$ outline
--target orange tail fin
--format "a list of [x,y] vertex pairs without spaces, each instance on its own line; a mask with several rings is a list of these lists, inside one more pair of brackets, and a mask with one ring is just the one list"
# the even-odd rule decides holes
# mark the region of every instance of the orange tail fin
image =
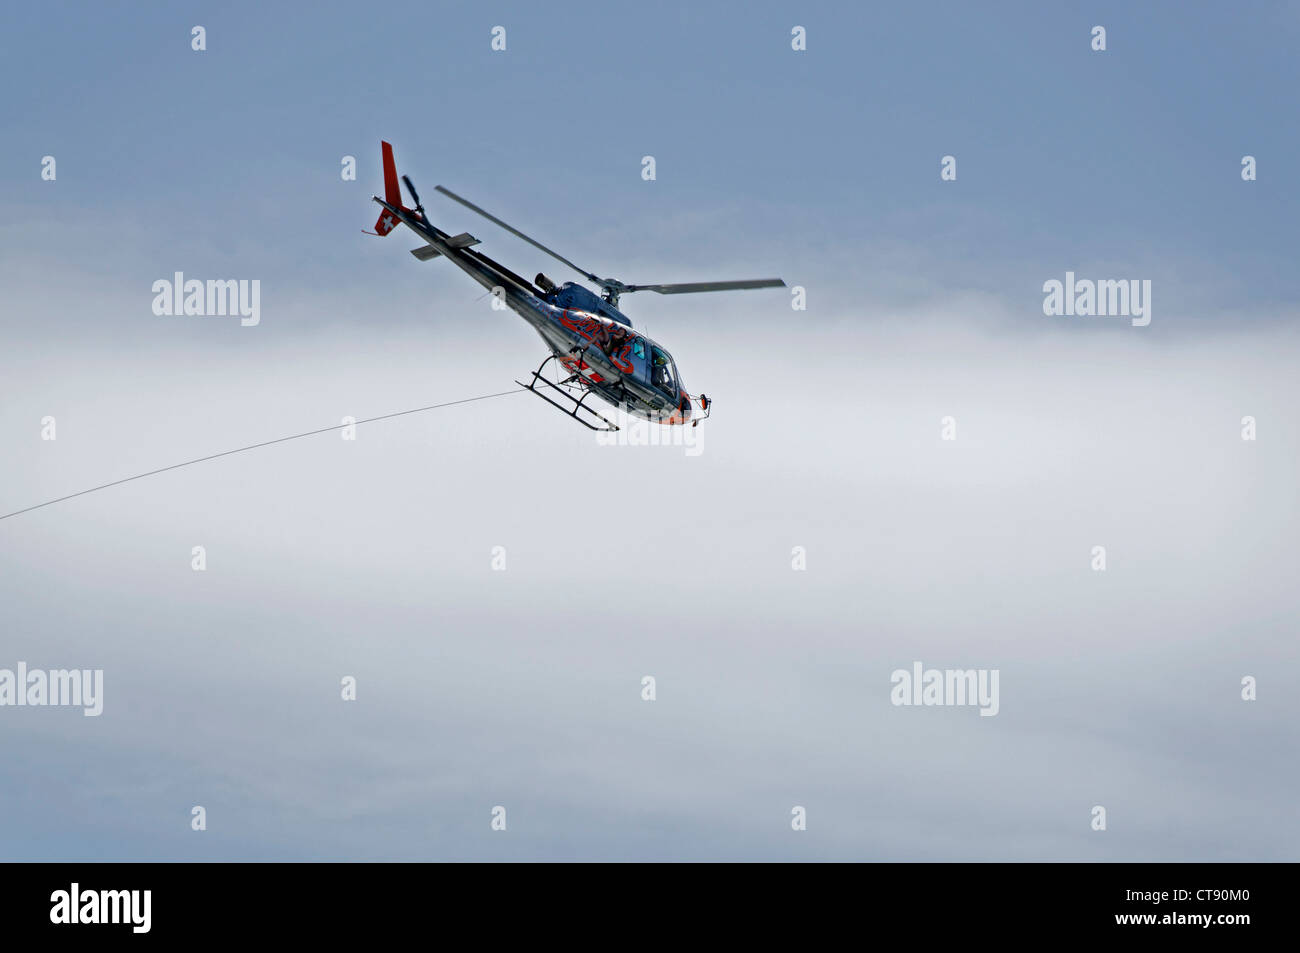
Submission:
[[[385,199],[389,204],[407,211],[403,203],[397,176],[392,146],[388,141],[381,142],[384,177],[385,193]],[[391,213],[383,209],[375,226],[375,232],[381,236],[386,236],[401,223]]]

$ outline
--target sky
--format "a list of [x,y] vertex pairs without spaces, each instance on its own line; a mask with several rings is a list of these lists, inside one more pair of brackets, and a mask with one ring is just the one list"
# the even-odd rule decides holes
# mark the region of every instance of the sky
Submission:
[[[717,401],[708,422],[654,445],[604,444],[525,393],[401,417],[201,463],[0,520],[0,667],[103,669],[104,712],[0,705],[0,857],[15,860],[1186,860],[1297,860],[1297,505],[1297,66],[1300,4],[755,4],[314,4],[43,4],[0,12],[0,211],[0,514],[196,457],[357,419],[507,390],[545,356],[538,336],[445,262],[416,262],[414,237],[371,238],[384,137],[438,224],[524,275],[578,276],[432,190],[442,183],[594,272],[638,283],[779,276],[798,291],[689,296],[627,295],[623,310],[673,353],[686,386]],[[261,318],[155,315],[153,282],[186,277],[259,281]],[[1084,279],[1150,281],[1150,321],[1044,313],[1044,282]],[[999,708],[894,705],[893,674],[913,667],[999,672]]]

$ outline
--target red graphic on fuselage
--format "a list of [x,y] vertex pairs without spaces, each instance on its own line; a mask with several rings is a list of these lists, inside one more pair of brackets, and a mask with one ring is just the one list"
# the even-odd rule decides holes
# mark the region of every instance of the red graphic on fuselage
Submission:
[[[623,341],[616,347],[606,351],[611,339],[611,331],[606,322],[587,313],[564,310],[559,319],[561,325],[598,344],[613,364],[624,374],[634,374],[634,368],[630,359],[631,348],[636,336],[619,327],[624,337]],[[601,381],[600,375],[596,374],[591,379]]]
[[603,376],[584,361],[571,355],[560,358],[561,364],[571,372],[580,376],[594,383],[600,383],[604,382]]

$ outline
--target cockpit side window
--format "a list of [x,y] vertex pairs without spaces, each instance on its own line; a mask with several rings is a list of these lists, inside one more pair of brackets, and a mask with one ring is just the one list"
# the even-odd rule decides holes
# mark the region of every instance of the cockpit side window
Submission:
[[639,358],[644,360],[645,356],[644,344],[643,339],[638,337],[633,341],[632,348],[634,355]]
[[651,345],[651,383],[668,396],[675,398],[678,390],[673,363],[671,357],[659,347]]

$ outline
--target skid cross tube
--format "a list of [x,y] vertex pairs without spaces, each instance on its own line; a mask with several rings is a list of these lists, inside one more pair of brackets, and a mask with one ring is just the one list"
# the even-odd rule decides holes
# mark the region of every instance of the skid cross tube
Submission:
[[[528,384],[515,380],[520,385],[590,430],[611,432],[619,430],[618,426],[593,409],[585,407],[585,400],[592,394],[590,389],[579,399],[575,399],[572,394],[554,382],[542,376],[542,371],[550,361],[557,360],[557,356],[553,354],[547,357],[532,375],[532,382]],[[538,390],[536,385],[540,382],[574,405],[572,410],[568,410],[565,406]],[[598,426],[579,416],[579,411],[583,411],[600,421],[606,426]]]

